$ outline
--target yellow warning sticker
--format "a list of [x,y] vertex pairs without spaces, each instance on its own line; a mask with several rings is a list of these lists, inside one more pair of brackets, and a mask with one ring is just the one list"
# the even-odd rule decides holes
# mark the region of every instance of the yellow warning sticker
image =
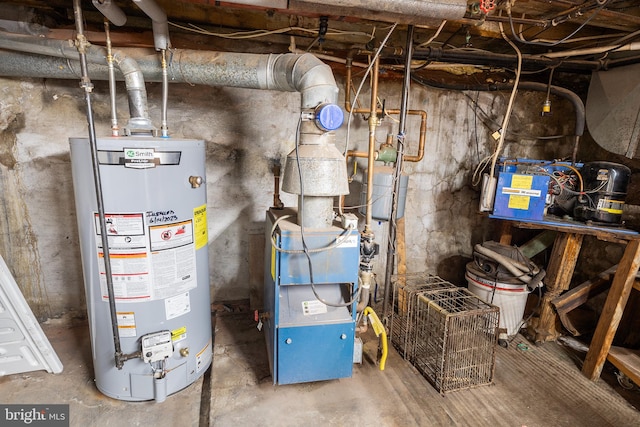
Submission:
[[194,223],[195,245],[196,250],[206,246],[208,242],[208,232],[206,212],[206,203],[204,205],[194,208]]
[[186,339],[187,330],[186,325],[182,327],[178,328],[171,331],[172,342],[176,342],[181,341],[181,340]]
[[514,175],[513,174],[512,179],[511,187],[515,188],[526,189],[531,189],[532,187],[533,179],[533,175]]
[[508,208],[513,209],[528,210],[529,208],[530,197],[521,195],[509,195]]

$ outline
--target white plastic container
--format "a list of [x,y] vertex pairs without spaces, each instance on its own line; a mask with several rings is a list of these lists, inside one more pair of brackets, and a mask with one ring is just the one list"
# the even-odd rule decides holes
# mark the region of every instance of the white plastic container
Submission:
[[521,282],[508,283],[490,280],[473,273],[467,268],[465,277],[470,291],[484,301],[500,308],[500,313],[499,328],[502,330],[506,329],[506,335],[501,333],[499,339],[506,339],[517,334],[520,328],[528,296],[530,292],[526,284]]

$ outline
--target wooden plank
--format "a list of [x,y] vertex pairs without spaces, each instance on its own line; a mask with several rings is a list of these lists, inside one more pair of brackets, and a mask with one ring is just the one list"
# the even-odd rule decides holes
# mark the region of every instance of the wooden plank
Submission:
[[544,282],[547,290],[542,298],[540,316],[535,332],[535,342],[542,342],[555,340],[559,334],[556,325],[557,316],[554,308],[551,302],[563,292],[568,289],[575,267],[581,247],[584,236],[582,234],[570,233],[559,233],[556,237],[549,264],[547,268],[547,275]]
[[563,325],[572,335],[577,336],[581,334],[574,326],[568,315],[570,311],[587,302],[592,297],[604,291],[609,288],[611,277],[616,272],[617,264],[596,277],[586,281],[576,287],[554,299],[551,302],[554,306],[559,317]]
[[625,307],[640,264],[640,241],[635,240],[628,243],[619,265],[601,315],[584,362],[582,370],[583,374],[594,381],[599,378]]
[[398,276],[405,275],[407,271],[406,262],[406,251],[405,228],[405,216],[396,220],[396,236],[397,264],[397,272]]
[[609,351],[607,359],[625,375],[633,381],[636,385],[640,386],[640,356],[631,350],[622,347],[612,346]]
[[511,245],[512,239],[512,223],[509,221],[500,221],[499,228],[499,243],[506,245]]
[[558,297],[551,301],[558,312],[562,312],[566,313],[587,302],[592,297],[602,292],[608,288],[612,276],[615,272],[617,268],[617,264],[601,273],[594,278],[586,281]]
[[555,240],[556,232],[552,230],[545,230],[524,244],[520,246],[520,250],[523,255],[529,258],[531,258],[545,250],[553,244]]
[[249,286],[250,306],[251,310],[261,310],[264,306],[263,295],[264,271],[265,241],[265,237],[264,233],[249,233],[249,252],[248,256],[249,270]]
[[572,321],[569,317],[567,312],[557,312],[558,318],[559,316],[560,321],[566,330],[568,330],[573,336],[577,336],[581,335],[580,331],[574,326]]
[[542,222],[534,222],[512,221],[514,227],[529,229],[540,229],[553,230],[566,233],[572,233],[595,236],[599,240],[616,243],[625,243],[629,241],[640,239],[640,234],[632,230],[625,229],[607,228],[600,226],[591,226],[584,223],[572,222],[552,222],[548,221]]

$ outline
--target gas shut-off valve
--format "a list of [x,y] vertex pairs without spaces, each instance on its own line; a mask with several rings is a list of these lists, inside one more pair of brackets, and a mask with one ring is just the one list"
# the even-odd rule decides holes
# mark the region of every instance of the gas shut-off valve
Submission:
[[172,356],[174,350],[170,331],[161,331],[159,332],[153,333],[143,336],[141,341],[142,347],[142,357],[144,362],[147,363],[162,361],[167,358]]

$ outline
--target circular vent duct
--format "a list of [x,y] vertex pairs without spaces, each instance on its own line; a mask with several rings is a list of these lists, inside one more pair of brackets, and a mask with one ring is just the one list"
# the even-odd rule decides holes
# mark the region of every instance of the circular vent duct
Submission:
[[586,104],[586,120],[589,131],[595,141],[605,150],[631,158],[640,158],[638,149],[640,134],[640,63],[607,71],[594,72],[591,79]]

